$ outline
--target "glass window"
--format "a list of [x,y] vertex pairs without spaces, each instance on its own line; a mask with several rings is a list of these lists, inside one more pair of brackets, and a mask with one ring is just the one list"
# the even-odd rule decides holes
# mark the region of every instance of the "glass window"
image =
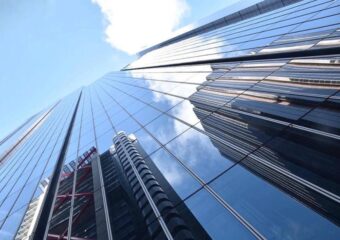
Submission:
[[103,122],[97,125],[96,123],[95,127],[95,131],[97,138],[105,133],[110,130],[112,130],[112,126],[107,118],[106,121]]
[[191,212],[202,227],[211,238],[212,239],[219,239],[223,240],[228,239],[256,239],[232,214],[219,203],[204,189],[202,189],[189,198],[185,202],[186,207],[190,209]]
[[163,94],[152,92],[153,94],[153,100],[150,104],[161,111],[165,111],[164,112],[168,110],[182,101],[183,101],[183,99],[176,97],[164,94]]
[[128,118],[129,116],[122,108],[121,111],[117,112],[112,115],[110,115],[111,119],[112,123],[113,121],[114,126],[120,123],[124,120]]
[[142,147],[143,149],[146,153],[148,155],[152,153],[161,147],[148,133],[143,129],[141,129],[134,133],[135,137],[136,135],[137,140]]
[[142,125],[145,125],[154,119],[158,117],[161,113],[161,112],[149,106],[146,106],[138,111],[134,116]]
[[109,148],[113,143],[113,141],[112,140],[115,135],[114,130],[112,128],[108,130],[108,131],[104,133],[100,136],[98,136],[97,141],[99,152],[102,153],[109,149]]
[[[181,199],[185,199],[187,197],[195,191],[200,187],[199,183],[178,163],[178,161],[165,150],[162,148],[150,156],[151,159],[156,166],[161,175],[162,175],[171,186]],[[162,187],[162,179],[158,178],[157,177],[157,181],[159,181]],[[176,204],[178,203],[173,203]]]
[[130,117],[129,117],[122,122],[116,126],[116,132],[123,131],[128,134],[132,133],[136,131],[140,128],[140,125],[134,120]]
[[13,239],[25,213],[26,209],[27,208],[23,208],[9,216],[2,226],[0,232],[0,239],[5,240],[9,240]]
[[145,107],[146,105],[140,101],[138,101],[135,99],[132,100],[134,101],[129,101],[127,105],[126,103],[125,106],[122,106],[131,114],[133,114],[139,111]]
[[340,228],[328,221],[323,217],[276,188],[270,184],[244,169],[242,166],[236,166],[227,172],[210,184],[213,189],[220,194],[222,198],[244,218],[251,224],[263,235],[268,239],[338,239],[340,236]]
[[186,122],[190,125],[194,125],[199,122],[199,120],[196,115],[193,109],[195,107],[190,101],[186,100],[183,101],[171,109],[170,109],[168,113],[173,116]]
[[147,129],[163,144],[164,144],[171,140],[184,131],[190,127],[188,126],[183,123],[168,116],[164,114],[154,120],[145,127]]
[[180,159],[202,179],[207,182],[214,178],[225,170],[233,164],[227,157],[222,155],[218,148],[214,144],[216,143],[216,139],[213,143],[210,138],[196,130],[191,128],[166,145],[167,148],[176,156]]
[[254,152],[255,155],[286,171],[303,179],[307,182],[311,182],[320,188],[336,194],[336,195],[340,195],[340,184],[339,180],[340,172],[340,149],[336,146],[340,146],[340,140],[330,137],[326,135],[318,134],[313,131],[296,126],[288,128],[279,135]]

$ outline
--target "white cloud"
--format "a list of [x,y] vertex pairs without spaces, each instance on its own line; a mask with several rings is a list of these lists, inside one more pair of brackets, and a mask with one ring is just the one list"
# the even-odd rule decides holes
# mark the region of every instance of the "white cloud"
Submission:
[[105,28],[106,39],[113,47],[131,54],[133,54],[145,48],[158,43],[170,36],[178,25],[182,17],[190,10],[185,0],[93,0],[91,1],[99,6],[106,19],[107,23],[106,30]]

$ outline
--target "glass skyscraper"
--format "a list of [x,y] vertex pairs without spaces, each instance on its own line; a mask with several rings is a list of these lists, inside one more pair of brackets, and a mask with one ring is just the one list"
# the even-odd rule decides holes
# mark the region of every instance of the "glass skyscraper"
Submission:
[[0,239],[248,239],[340,239],[340,0],[267,0],[242,10],[228,14],[141,52],[138,59],[120,71],[109,73],[89,86],[80,89],[33,116],[0,142]]

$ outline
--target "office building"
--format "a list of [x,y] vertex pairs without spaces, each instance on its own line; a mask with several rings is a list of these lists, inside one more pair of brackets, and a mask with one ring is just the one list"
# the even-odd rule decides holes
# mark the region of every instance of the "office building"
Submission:
[[209,239],[209,235],[204,231],[189,210],[183,206],[180,214],[174,205],[181,200],[150,159],[148,159],[138,141],[133,135],[129,136],[122,132],[115,137],[113,148],[100,155],[94,147],[85,152],[77,161],[73,161],[64,166],[58,184],[57,195],[51,209],[52,214],[48,225],[43,227],[44,238],[51,239],[165,239]]
[[[340,239],[340,233],[340,60],[340,2],[336,0],[268,0],[231,12],[143,51],[138,59],[120,71],[109,73],[89,86],[80,89],[33,116],[0,142],[0,239],[41,239],[45,236],[52,239],[130,239],[126,236],[149,239]],[[79,163],[89,151],[94,151],[83,163]],[[152,186],[160,190],[153,195]],[[83,217],[77,217],[84,207]],[[84,179],[77,185],[78,177]],[[142,178],[148,175],[152,181]],[[168,206],[164,212],[163,204]]]

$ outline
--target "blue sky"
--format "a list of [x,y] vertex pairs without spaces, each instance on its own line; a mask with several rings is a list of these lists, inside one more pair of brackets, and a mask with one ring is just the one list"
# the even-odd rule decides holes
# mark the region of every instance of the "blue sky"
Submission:
[[[109,71],[118,70],[134,59],[133,52],[140,50],[146,45],[152,45],[172,32],[180,28],[207,16],[237,1],[211,0],[86,0],[14,0],[8,1],[2,0],[0,6],[0,139],[22,123],[27,118],[83,85],[88,85]],[[137,26],[144,23],[150,28]]]

